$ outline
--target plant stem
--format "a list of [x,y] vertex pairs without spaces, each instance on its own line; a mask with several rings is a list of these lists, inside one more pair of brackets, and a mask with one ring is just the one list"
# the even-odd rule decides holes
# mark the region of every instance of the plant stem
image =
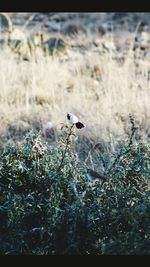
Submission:
[[114,167],[121,157],[131,151],[131,149],[133,142],[133,138],[135,133],[137,129],[135,126],[134,119],[130,114],[129,117],[131,125],[131,133],[129,137],[128,145],[125,147],[125,151],[123,148],[123,150],[121,149],[119,153],[116,157],[114,161],[110,167],[107,171],[106,174],[110,173],[110,172]]
[[74,124],[73,124],[70,129],[66,139],[66,146],[64,152],[63,154],[62,152],[62,156],[60,164],[58,168],[58,171],[60,171],[63,165],[66,154],[69,144],[70,140],[70,136],[72,135],[72,130],[74,126]]

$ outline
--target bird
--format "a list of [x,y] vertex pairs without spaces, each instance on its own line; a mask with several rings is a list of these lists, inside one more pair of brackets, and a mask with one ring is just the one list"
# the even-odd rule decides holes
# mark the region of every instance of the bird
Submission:
[[101,175],[97,172],[89,168],[87,170],[87,177],[90,182],[92,182],[98,180],[103,180],[103,176]]
[[71,113],[67,113],[67,118],[69,122],[73,125],[75,125],[77,129],[81,129],[85,127],[85,123],[84,125],[83,123],[79,121],[78,117]]
[[89,182],[93,184],[97,184],[100,180],[102,182],[101,185],[102,187],[103,183],[104,183],[109,181],[109,177],[106,175],[99,174],[99,173],[89,168],[87,168],[87,177]]

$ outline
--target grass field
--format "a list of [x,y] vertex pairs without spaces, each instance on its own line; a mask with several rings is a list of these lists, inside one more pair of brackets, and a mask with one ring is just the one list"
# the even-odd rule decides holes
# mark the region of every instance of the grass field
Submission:
[[76,41],[83,45],[87,46],[84,50],[69,48],[66,55],[46,57],[39,50],[38,57],[38,62],[35,62],[34,58],[29,61],[18,61],[13,53],[7,48],[1,51],[0,56],[1,60],[0,87],[1,85],[0,100],[0,106],[3,122],[6,126],[10,123],[16,123],[23,116],[30,118],[35,115],[38,123],[40,119],[43,124],[50,121],[59,129],[60,124],[65,122],[66,116],[66,112],[70,111],[80,116],[87,126],[86,130],[83,133],[94,137],[107,138],[109,132],[113,135],[125,134],[125,124],[129,113],[133,114],[141,125],[146,129],[150,126],[148,118],[149,110],[149,67],[150,69],[149,57],[140,57],[136,59],[132,47],[126,53],[123,63],[119,63],[116,57],[121,57],[120,53],[116,51],[103,51],[101,47],[103,42],[109,42],[110,38],[113,39],[113,34],[98,39],[99,43],[97,48],[92,43],[96,37],[91,34],[88,36],[77,35]]

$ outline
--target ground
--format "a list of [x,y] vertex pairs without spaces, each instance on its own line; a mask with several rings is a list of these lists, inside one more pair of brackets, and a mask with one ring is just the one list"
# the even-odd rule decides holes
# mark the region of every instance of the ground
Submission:
[[[111,151],[115,150],[118,144],[125,139],[128,132],[129,114],[135,116],[136,122],[139,127],[139,134],[145,138],[149,138],[149,109],[150,63],[149,59],[150,55],[150,50],[149,13],[8,13],[14,29],[19,29],[26,37],[38,35],[41,31],[45,44],[49,38],[61,38],[66,43],[66,49],[58,54],[56,49],[50,54],[44,54],[42,48],[37,46],[33,53],[26,58],[26,54],[21,57],[23,52],[13,51],[6,43],[2,48],[0,52],[0,85],[1,89],[0,96],[0,114],[1,122],[0,133],[1,139],[0,144],[2,148],[7,144],[22,140],[27,132],[33,128],[41,131],[47,140],[52,143],[57,139],[57,133],[65,122],[67,122],[66,117],[67,112],[71,112],[77,115],[87,125],[84,129],[76,131],[79,138],[78,148],[85,160],[89,147],[98,143],[106,147],[111,145]],[[1,37],[7,39],[10,33],[2,32]]]

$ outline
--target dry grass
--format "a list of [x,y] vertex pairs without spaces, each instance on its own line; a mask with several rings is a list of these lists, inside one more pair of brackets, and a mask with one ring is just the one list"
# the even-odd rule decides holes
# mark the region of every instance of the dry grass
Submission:
[[[38,60],[24,61],[18,61],[13,53],[7,47],[0,52],[0,107],[1,127],[0,129],[1,137],[5,136],[9,126],[21,120],[29,123],[37,121],[39,128],[50,120],[58,130],[62,124],[66,122],[65,114],[69,111],[78,115],[83,120],[87,127],[78,133],[96,141],[114,141],[123,137],[127,131],[127,123],[129,113],[133,114],[147,135],[150,122],[149,117],[150,107],[149,103],[150,91],[150,82],[148,76],[150,69],[150,63],[148,57],[136,59],[136,65],[132,48],[132,37],[131,40],[131,48],[126,52],[124,62],[120,63],[114,59],[120,53],[116,51],[101,51],[102,41],[113,41],[113,35],[107,34],[102,38],[89,34],[86,35],[78,35],[75,39],[69,41],[86,47],[83,49],[69,47],[67,54],[59,56],[50,57],[46,57],[39,51],[37,51]],[[92,45],[95,40],[99,44],[96,46]]]

